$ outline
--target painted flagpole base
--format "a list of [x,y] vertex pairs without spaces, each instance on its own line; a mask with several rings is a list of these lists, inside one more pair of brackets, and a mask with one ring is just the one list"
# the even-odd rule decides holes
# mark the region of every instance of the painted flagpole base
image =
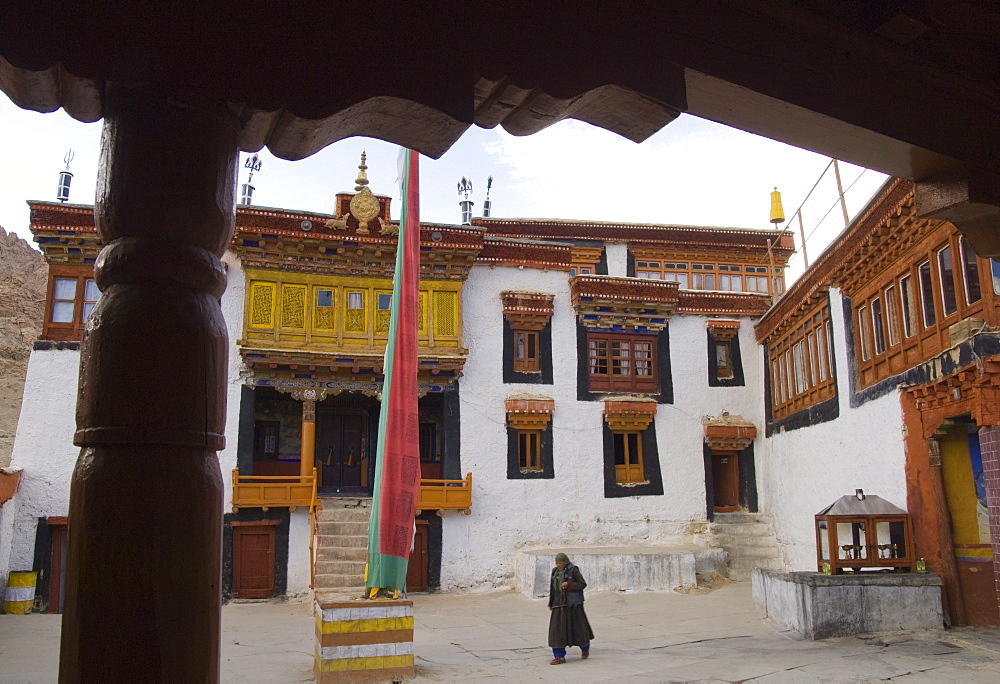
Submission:
[[408,600],[369,601],[365,600],[317,600],[314,605],[316,625],[316,644],[314,672],[316,682],[347,682],[358,683],[399,681],[413,678],[413,603]]

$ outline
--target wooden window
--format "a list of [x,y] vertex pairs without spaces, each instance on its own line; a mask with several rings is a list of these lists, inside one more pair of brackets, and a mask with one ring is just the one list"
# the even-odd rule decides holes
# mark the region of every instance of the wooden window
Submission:
[[978,261],[977,256],[965,237],[963,235],[960,240],[964,288],[966,303],[970,305],[975,303],[981,300],[982,294],[980,285]]
[[657,391],[657,376],[655,360],[655,335],[633,335],[591,332],[588,335],[588,355],[589,387],[590,391],[597,391],[653,393]]
[[784,292],[784,280],[781,268],[770,269],[769,267],[744,264],[722,263],[697,263],[650,260],[649,255],[644,259],[636,259],[636,277],[647,279],[677,282],[681,289],[692,289],[754,292],[769,293],[769,276],[772,281],[772,288],[775,293]]
[[904,336],[908,338],[913,336],[914,332],[914,322],[917,316],[916,309],[916,300],[913,290],[912,275],[906,275],[900,279],[900,289],[903,330]]
[[90,267],[75,267],[52,265],[50,269],[49,292],[46,315],[43,327],[43,338],[58,340],[81,340],[84,327],[100,295]]
[[884,292],[884,296],[886,308],[888,340],[891,347],[898,344],[899,340],[899,324],[898,307],[894,285],[890,285]]
[[884,324],[881,299],[875,297],[872,301],[872,329],[874,344],[874,349],[876,354],[882,354],[885,350],[885,345]]
[[376,305],[375,316],[374,331],[376,335],[387,335],[389,331],[391,314],[392,293],[388,292],[376,291],[375,296]]
[[542,430],[518,430],[517,433],[519,468],[523,471],[542,471],[541,446]]
[[315,289],[315,304],[313,316],[313,328],[321,330],[327,330],[331,331],[335,329],[334,298],[334,293],[332,289]]
[[623,484],[639,483],[645,481],[642,448],[642,437],[641,432],[635,431],[613,432],[614,458],[616,483]]
[[361,291],[349,291],[346,293],[344,331],[346,332],[363,333],[367,331],[367,319],[365,313],[365,292]]
[[930,262],[926,260],[918,266],[918,274],[922,307],[923,321],[923,327],[928,328],[936,325],[936,318],[934,306],[933,287]]
[[536,331],[526,331],[518,330],[513,332],[515,344],[514,370],[521,372],[538,372],[540,368],[539,345],[539,333]]
[[957,312],[957,304],[952,257],[951,247],[947,246],[939,250],[937,254],[939,279],[941,289],[943,309],[943,316],[947,317]]
[[732,379],[734,375],[732,361],[730,357],[729,342],[718,342],[715,344],[716,352],[716,377],[719,379]]
[[280,435],[280,421],[258,420],[254,424],[254,460],[272,460],[276,458],[278,454],[278,443]]
[[858,311],[858,337],[862,360],[868,361],[871,357],[871,341],[867,306],[861,306]]
[[[823,302],[816,305],[804,315],[796,316],[796,322],[775,338],[767,340],[768,359],[771,376],[769,401],[772,409],[772,420],[779,420],[793,413],[831,398],[836,394],[831,344],[829,307],[824,297]],[[865,328],[870,328],[870,319],[862,316],[859,320],[867,320]]]

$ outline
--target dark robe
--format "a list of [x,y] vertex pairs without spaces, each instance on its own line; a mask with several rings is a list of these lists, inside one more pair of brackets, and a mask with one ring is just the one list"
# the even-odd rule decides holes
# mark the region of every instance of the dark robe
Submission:
[[548,633],[548,647],[553,648],[565,648],[569,646],[579,646],[586,650],[594,636],[585,612],[583,602],[583,591],[587,585],[576,565],[568,564],[564,572],[564,578],[570,585],[567,591],[555,586],[556,568],[553,569],[550,579],[550,621]]

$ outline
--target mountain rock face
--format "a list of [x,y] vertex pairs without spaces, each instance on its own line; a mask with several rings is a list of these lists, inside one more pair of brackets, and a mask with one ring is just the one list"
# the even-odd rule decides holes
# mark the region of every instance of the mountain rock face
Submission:
[[32,344],[41,335],[47,282],[47,266],[41,254],[24,240],[0,227],[0,468],[9,464],[21,403],[27,363]]

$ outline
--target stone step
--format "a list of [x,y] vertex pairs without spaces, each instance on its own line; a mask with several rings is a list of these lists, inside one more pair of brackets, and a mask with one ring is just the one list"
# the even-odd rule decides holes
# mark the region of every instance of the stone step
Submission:
[[367,544],[360,546],[337,546],[329,544],[321,544],[318,551],[317,557],[317,561],[333,561],[337,560],[352,561],[362,561],[366,560],[367,554]]
[[364,560],[320,560],[315,563],[316,575],[348,575],[356,577],[363,577],[365,564]]
[[746,513],[735,512],[731,513],[713,513],[713,522],[726,524],[733,523],[751,523],[758,522],[766,524],[770,524],[770,519],[769,515],[761,513]]
[[354,521],[350,522],[334,521],[320,521],[317,525],[318,534],[321,536],[347,536],[351,537],[362,536],[367,536],[369,525],[367,521]]
[[362,572],[357,574],[317,574],[315,577],[316,586],[315,587],[317,591],[328,589],[339,589],[349,587],[359,587],[364,584],[364,580]]
[[318,548],[366,548],[368,543],[368,539],[367,535],[318,535]]
[[371,510],[366,508],[362,509],[338,508],[336,509],[323,509],[317,513],[317,520],[321,522],[328,521],[365,522],[369,521]]
[[748,570],[757,567],[771,569],[780,569],[781,566],[780,559],[776,557],[772,558],[744,557],[730,557],[729,562],[730,570],[734,569],[744,569]]
[[752,569],[730,568],[728,573],[728,577],[731,581],[738,582],[749,581],[752,576]]
[[773,536],[773,532],[771,526],[765,523],[743,523],[721,524],[713,523],[710,529],[714,535],[763,536]]
[[756,546],[734,545],[723,547],[731,559],[736,558],[780,558],[780,552],[776,546]]
[[724,548],[728,548],[731,546],[778,546],[777,540],[770,534],[751,535],[735,534],[716,534],[715,539],[716,543]]

